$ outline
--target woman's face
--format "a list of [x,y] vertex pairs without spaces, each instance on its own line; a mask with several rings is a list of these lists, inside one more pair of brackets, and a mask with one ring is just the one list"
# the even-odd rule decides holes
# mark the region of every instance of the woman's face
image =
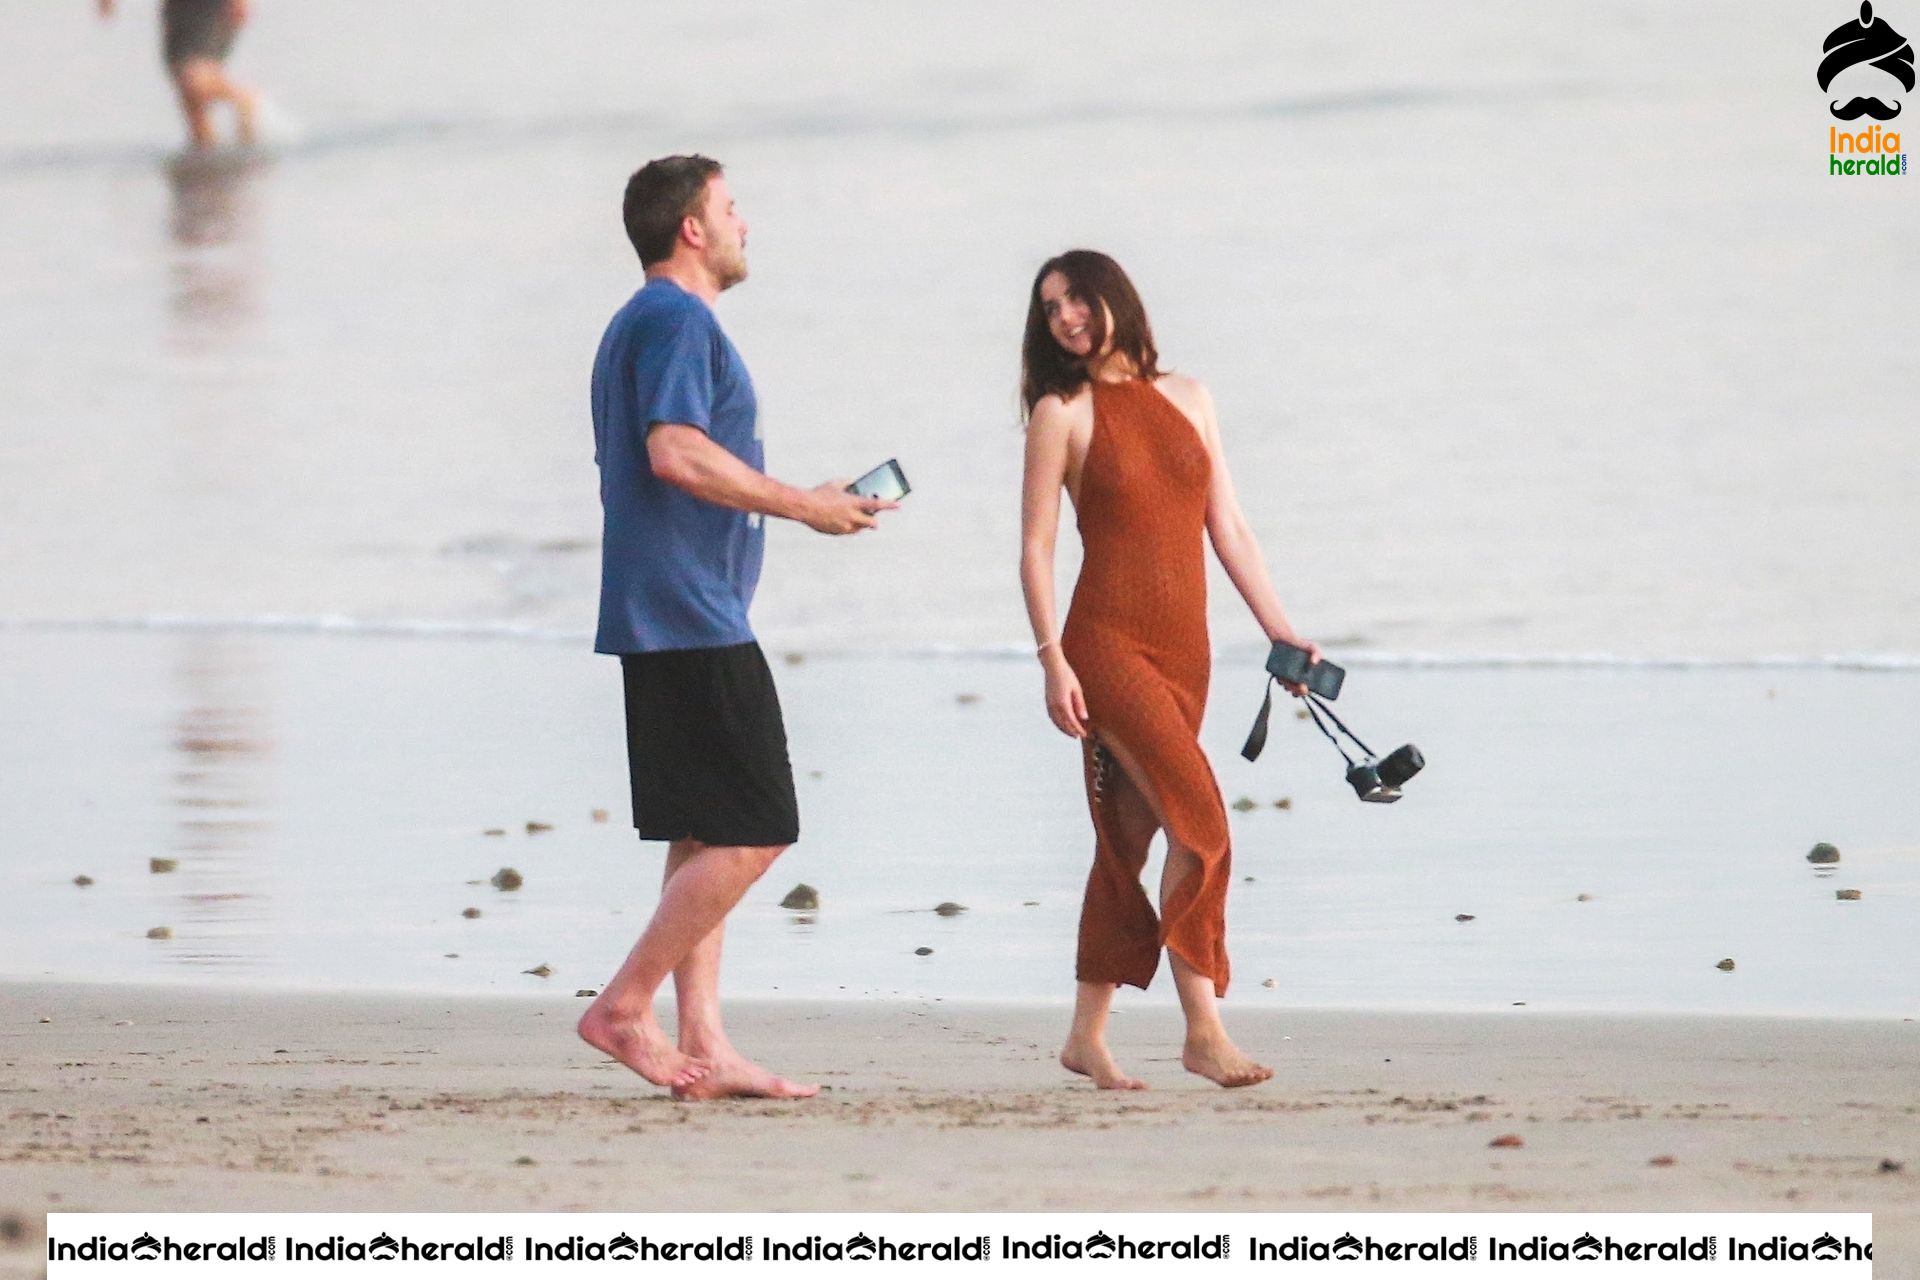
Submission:
[[1076,293],[1064,273],[1053,271],[1041,281],[1040,299],[1050,332],[1058,344],[1073,357],[1084,359],[1092,353],[1093,343],[1090,304]]

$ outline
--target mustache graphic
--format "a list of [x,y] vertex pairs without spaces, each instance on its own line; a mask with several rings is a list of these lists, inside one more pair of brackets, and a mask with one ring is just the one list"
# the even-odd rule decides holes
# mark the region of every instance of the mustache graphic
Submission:
[[1889,121],[1900,115],[1901,107],[1898,103],[1888,104],[1875,97],[1856,97],[1844,105],[1830,104],[1830,113],[1843,121],[1853,121],[1864,115],[1882,121]]

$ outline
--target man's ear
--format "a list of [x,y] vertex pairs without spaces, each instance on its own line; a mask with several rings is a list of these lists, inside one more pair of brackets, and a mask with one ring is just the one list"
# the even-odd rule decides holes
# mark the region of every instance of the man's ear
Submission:
[[682,219],[680,231],[682,238],[694,249],[704,249],[705,227],[698,216],[690,214]]

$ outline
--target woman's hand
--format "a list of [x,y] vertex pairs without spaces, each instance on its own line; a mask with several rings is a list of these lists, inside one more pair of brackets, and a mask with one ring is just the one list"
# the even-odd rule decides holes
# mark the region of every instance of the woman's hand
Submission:
[[1081,685],[1071,667],[1056,646],[1050,646],[1043,656],[1046,679],[1046,703],[1049,716],[1062,732],[1075,739],[1085,739],[1088,735],[1088,713]]
[[[1311,666],[1321,661],[1324,656],[1318,645],[1291,632],[1269,636],[1270,642],[1284,642],[1308,651],[1310,656],[1308,665]],[[1289,682],[1281,682],[1283,688],[1296,698],[1305,696],[1307,689],[1304,684]]]

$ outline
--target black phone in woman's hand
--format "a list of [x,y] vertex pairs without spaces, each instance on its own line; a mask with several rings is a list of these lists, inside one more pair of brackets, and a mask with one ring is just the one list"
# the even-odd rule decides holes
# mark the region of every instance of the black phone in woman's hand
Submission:
[[1315,663],[1309,650],[1284,641],[1275,641],[1266,662],[1266,668],[1272,676],[1284,683],[1303,685],[1311,692],[1328,701],[1337,699],[1346,674],[1343,668],[1323,658]]

